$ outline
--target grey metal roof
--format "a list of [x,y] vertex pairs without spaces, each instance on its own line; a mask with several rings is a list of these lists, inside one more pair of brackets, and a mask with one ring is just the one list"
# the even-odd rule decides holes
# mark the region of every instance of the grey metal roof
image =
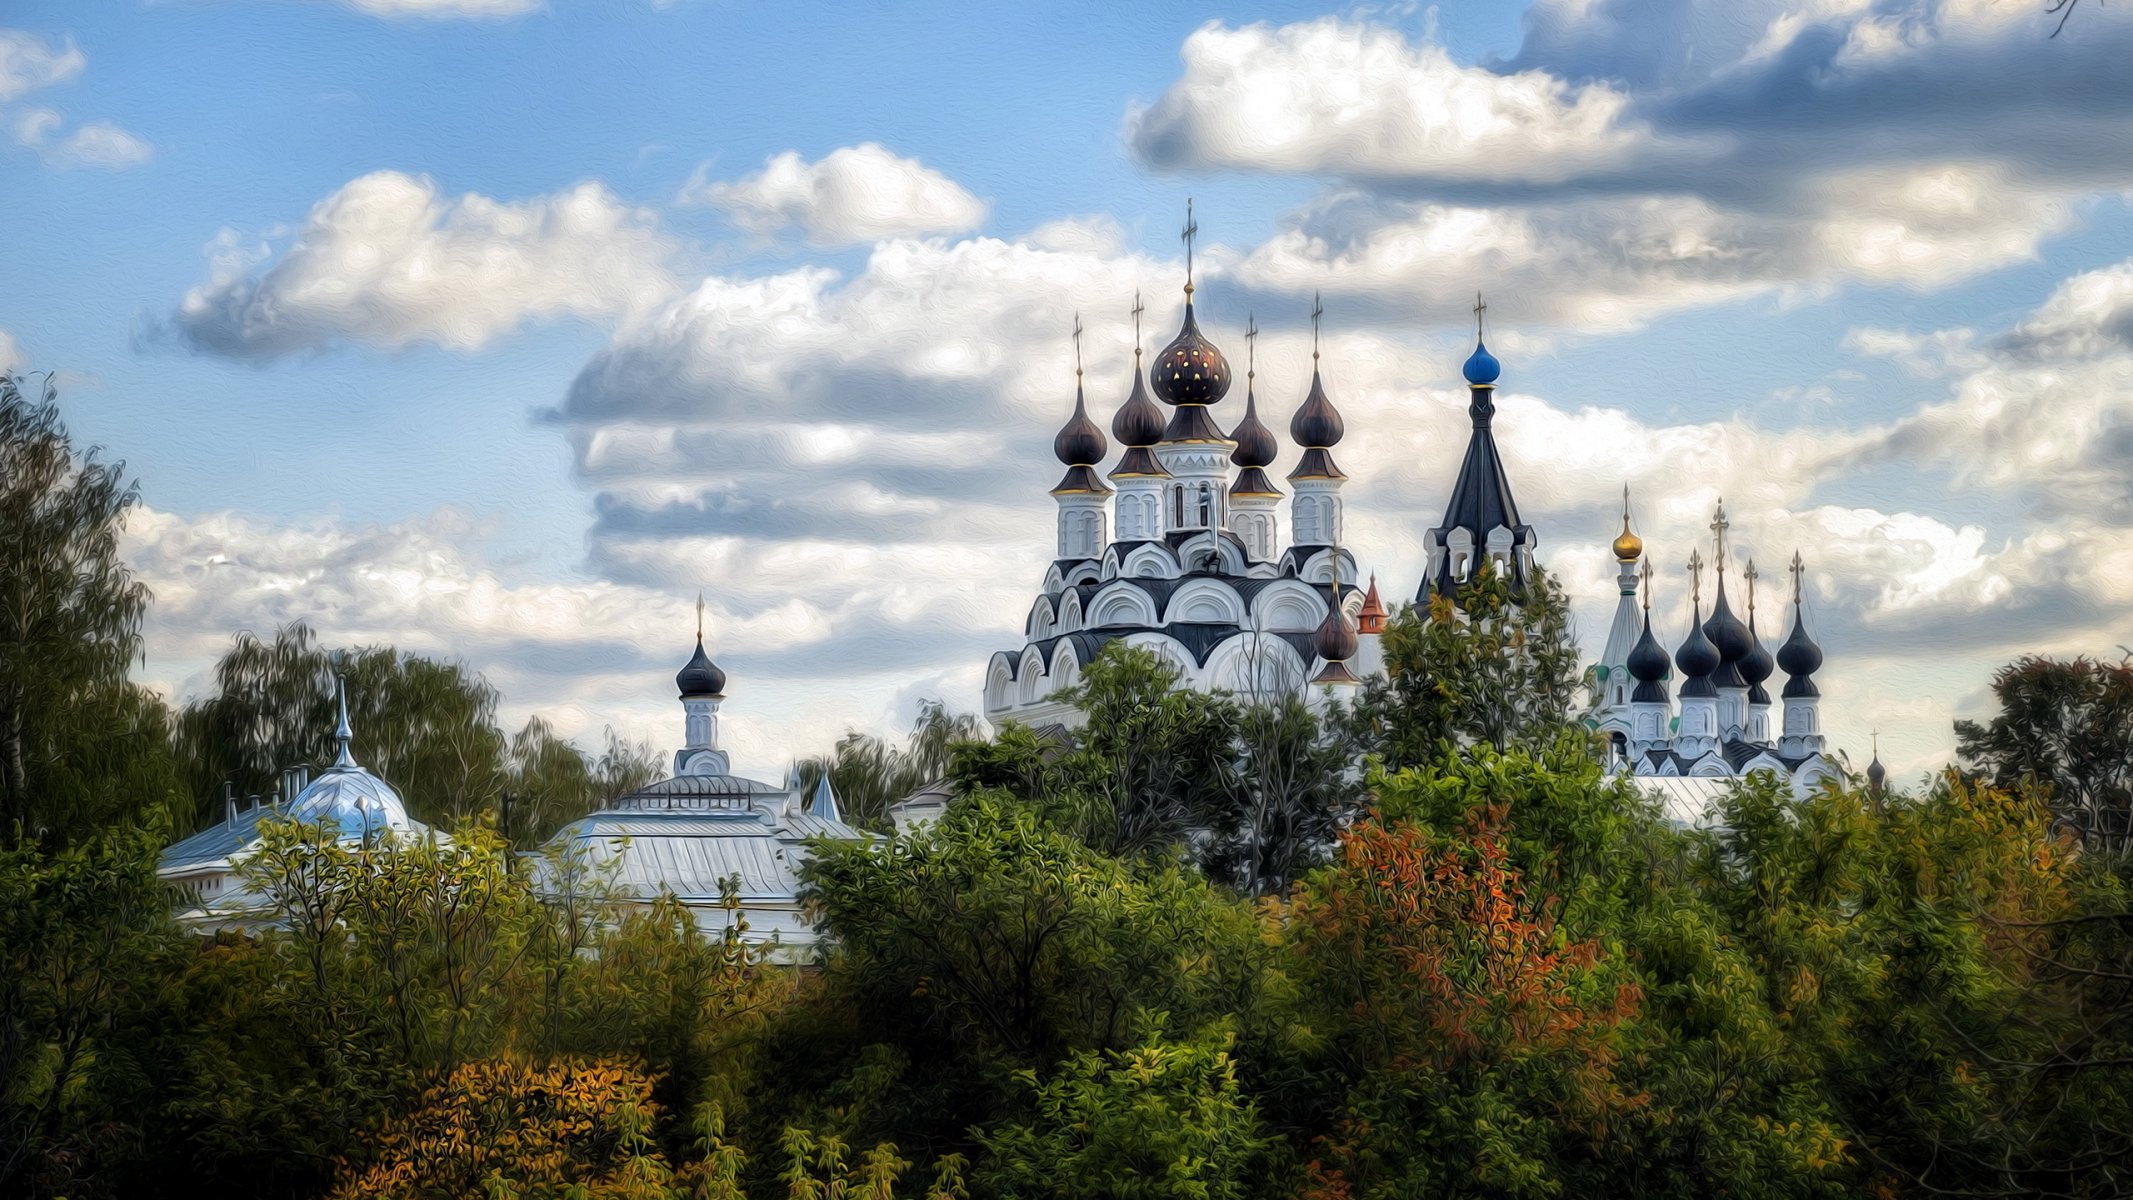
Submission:
[[158,864],[159,874],[178,874],[221,865],[256,840],[258,826],[263,817],[277,810],[263,804],[237,812],[234,821],[219,822],[178,841],[162,851]]

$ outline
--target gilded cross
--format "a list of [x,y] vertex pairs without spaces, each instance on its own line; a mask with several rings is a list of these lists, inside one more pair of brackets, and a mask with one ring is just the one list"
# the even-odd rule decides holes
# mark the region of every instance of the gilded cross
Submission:
[[1481,339],[1484,329],[1484,319],[1487,306],[1481,292],[1477,290],[1476,302],[1472,310],[1476,316],[1477,328],[1477,342]]
[[1699,550],[1693,550],[1686,567],[1692,578],[1692,604],[1700,614],[1700,586],[1701,574],[1704,564]]

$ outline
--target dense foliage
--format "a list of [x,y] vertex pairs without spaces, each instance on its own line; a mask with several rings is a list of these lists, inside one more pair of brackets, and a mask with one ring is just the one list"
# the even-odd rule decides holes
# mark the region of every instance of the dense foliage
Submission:
[[[655,767],[627,746],[591,757],[537,725],[506,738],[489,688],[468,669],[376,647],[331,655],[300,627],[238,640],[208,696],[175,717],[125,678],[144,600],[114,555],[130,492],[11,385],[0,421],[8,560],[1,664],[7,827],[0,839],[0,1195],[42,1197],[684,1197],[731,1200],[1355,1200],[1416,1197],[2122,1196],[2133,1179],[2133,874],[2123,839],[2126,666],[2024,660],[1997,681],[2001,713],[1960,730],[1965,767],[1906,793],[1831,786],[1801,797],[1765,778],[1736,786],[1703,829],[1670,826],[1632,785],[1605,775],[1572,710],[1579,685],[1559,596],[1540,578],[1519,602],[1487,573],[1462,602],[1396,614],[1386,633],[1387,674],[1348,707],[1183,692],[1159,658],[1116,648],[1089,664],[1076,697],[1090,724],[1066,740],[1010,725],[988,738],[936,709],[903,749],[851,737],[817,762],[861,819],[880,826],[895,789],[945,776],[956,797],[938,821],[873,845],[817,845],[803,876],[827,949],[803,969],[772,962],[726,914],[621,902],[583,859],[533,848],[562,820]],[[319,765],[333,671],[357,680],[357,752],[385,769],[450,840],[351,845],[272,819],[244,873],[269,906],[252,927],[208,933],[179,927],[153,866],[173,827],[211,818],[222,786],[266,790],[291,763]],[[55,608],[104,599],[87,618]]]

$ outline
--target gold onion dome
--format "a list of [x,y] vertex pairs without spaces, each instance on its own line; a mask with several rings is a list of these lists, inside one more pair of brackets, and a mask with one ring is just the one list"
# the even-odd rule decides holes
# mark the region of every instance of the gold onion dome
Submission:
[[1618,561],[1625,563],[1635,562],[1641,555],[1643,547],[1641,540],[1630,529],[1627,513],[1625,512],[1622,532],[1613,540],[1612,549]]

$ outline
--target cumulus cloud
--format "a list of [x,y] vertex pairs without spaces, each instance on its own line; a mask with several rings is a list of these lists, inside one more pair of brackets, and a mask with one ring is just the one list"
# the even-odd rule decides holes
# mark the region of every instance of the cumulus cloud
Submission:
[[867,243],[889,238],[969,231],[984,221],[988,206],[946,175],[871,142],[837,149],[814,163],[805,162],[795,150],[771,156],[761,170],[735,181],[708,181],[702,167],[676,198],[678,203],[719,208],[738,229],[767,237],[795,229],[815,245],[831,246]]
[[[144,140],[106,120],[90,120],[61,135],[67,120],[58,110],[41,105],[0,112],[16,143],[37,153],[48,165],[66,168],[120,168],[142,164],[152,158],[152,147]],[[70,39],[58,47],[23,31],[0,29],[0,105],[31,92],[73,79],[83,71],[88,60]]]
[[0,374],[12,373],[19,370],[25,363],[19,344],[10,332],[0,328]]
[[55,46],[25,31],[0,28],[0,102],[11,101],[31,91],[61,83],[80,74],[86,65],[86,58],[70,39],[61,46]]
[[678,248],[651,212],[627,205],[596,182],[521,201],[498,200],[476,193],[446,196],[432,179],[382,170],[353,180],[317,204],[283,248],[226,231],[209,247],[210,277],[185,295],[171,321],[181,337],[196,349],[232,357],[269,358],[318,349],[346,340],[394,350],[422,342],[462,350],[476,349],[530,321],[568,317],[598,321],[622,318],[653,307],[675,289],[669,265]]
[[1593,330],[1627,329],[1660,312],[1761,294],[1816,293],[1854,281],[1928,290],[2035,257],[2043,240],[2073,226],[2081,198],[2120,187],[2133,158],[2122,124],[2133,113],[2132,22],[2124,13],[2086,28],[2079,48],[2046,39],[2030,9],[1982,0],[1748,0],[1545,0],[1527,12],[1525,46],[1508,62],[1460,65],[1438,44],[1369,21],[1326,18],[1282,27],[1206,25],[1185,41],[1178,78],[1152,103],[1127,113],[1127,143],[1144,164],[1159,169],[1220,169],[1315,177],[1328,187],[1250,255],[1242,277],[1257,286],[1437,306],[1487,279],[1499,293],[1550,295],[1527,316]]

